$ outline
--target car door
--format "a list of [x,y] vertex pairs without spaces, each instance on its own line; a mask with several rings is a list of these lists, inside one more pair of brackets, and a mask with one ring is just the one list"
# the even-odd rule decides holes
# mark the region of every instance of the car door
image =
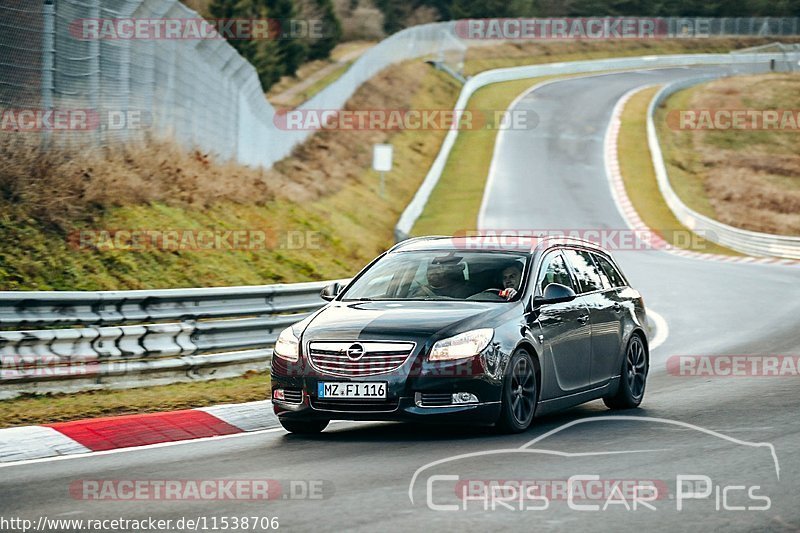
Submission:
[[593,253],[582,249],[565,249],[565,254],[574,271],[580,285],[582,294],[590,315],[591,337],[591,376],[590,380],[592,384],[601,384],[619,373],[620,338],[621,338],[619,304],[616,298],[615,289],[596,262]]
[[[554,371],[550,374],[554,378],[548,383],[543,383],[543,396],[552,397],[562,396],[585,388],[590,384],[591,342],[590,316],[582,298],[579,296],[570,302],[542,305],[538,310],[537,321],[540,327],[545,355]],[[559,283],[579,292],[574,282],[561,252],[557,250],[544,255],[537,277],[536,294],[541,294],[548,283]]]
[[612,262],[602,254],[593,252],[592,256],[604,281],[610,288],[604,290],[604,294],[611,306],[614,315],[608,319],[614,321],[605,331],[605,337],[603,341],[606,346],[605,350],[610,356],[603,356],[593,357],[593,364],[592,373],[594,381],[603,381],[620,374],[625,324],[626,315],[631,312],[632,303],[622,296],[627,283]]

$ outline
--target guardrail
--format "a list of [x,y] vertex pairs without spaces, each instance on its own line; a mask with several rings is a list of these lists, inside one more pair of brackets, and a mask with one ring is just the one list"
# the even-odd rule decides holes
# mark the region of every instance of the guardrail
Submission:
[[[776,235],[745,230],[728,225],[696,212],[684,203],[672,187],[659,142],[654,119],[656,109],[671,95],[686,88],[721,77],[719,76],[704,76],[678,81],[665,86],[656,94],[650,103],[647,112],[647,138],[659,188],[669,208],[683,225],[711,241],[746,254],[756,256],[770,256],[794,259],[800,259],[800,237]],[[794,61],[800,54],[795,53]]]
[[269,369],[274,342],[282,329],[302,319],[325,304],[318,292],[331,281],[260,286],[139,291],[63,292],[0,292],[0,400],[24,393],[68,392],[91,389],[121,388],[235,376],[250,370]]
[[[469,79],[462,89],[454,108],[455,119],[453,123],[458,123],[460,115],[466,108],[470,98],[478,89],[494,83],[546,76],[576,74],[642,68],[659,68],[710,65],[729,66],[729,74],[767,70],[773,62],[776,68],[790,70],[794,69],[797,58],[787,57],[784,51],[773,53],[731,54],[693,54],[654,56],[555,63],[498,69],[482,72]],[[417,192],[402,214],[394,229],[395,239],[400,242],[410,236],[414,225],[424,209],[432,192],[438,183],[459,133],[459,129],[451,129],[447,134],[437,156]]]

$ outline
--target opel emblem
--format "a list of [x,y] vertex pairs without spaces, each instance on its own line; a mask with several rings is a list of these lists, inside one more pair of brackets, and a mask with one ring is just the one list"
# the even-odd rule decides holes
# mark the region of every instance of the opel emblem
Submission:
[[365,352],[364,347],[359,343],[355,343],[349,347],[346,351],[347,356],[352,360],[356,361],[362,358]]

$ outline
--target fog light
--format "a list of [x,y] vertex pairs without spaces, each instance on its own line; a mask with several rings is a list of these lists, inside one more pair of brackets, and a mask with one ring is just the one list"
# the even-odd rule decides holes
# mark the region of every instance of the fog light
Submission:
[[282,389],[277,389],[273,391],[273,397],[276,401],[277,400],[285,401],[285,397],[284,390]]
[[459,404],[478,403],[478,398],[474,394],[463,392],[458,393],[454,393],[452,396],[452,404]]

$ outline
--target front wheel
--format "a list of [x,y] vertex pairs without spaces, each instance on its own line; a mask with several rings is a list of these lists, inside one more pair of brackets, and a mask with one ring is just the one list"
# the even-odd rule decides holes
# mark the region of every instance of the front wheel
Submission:
[[647,375],[649,367],[646,348],[643,341],[639,335],[633,335],[628,343],[623,361],[619,387],[617,393],[613,396],[603,398],[605,405],[611,409],[626,409],[638,407],[641,403],[644,395]]
[[506,377],[503,387],[502,409],[497,425],[498,429],[507,433],[517,433],[525,431],[532,423],[536,407],[537,393],[536,370],[530,354],[524,350],[517,350],[509,362],[510,371]]
[[325,429],[330,422],[326,420],[287,420],[279,419],[282,426],[291,433],[300,434],[315,434],[319,433]]

